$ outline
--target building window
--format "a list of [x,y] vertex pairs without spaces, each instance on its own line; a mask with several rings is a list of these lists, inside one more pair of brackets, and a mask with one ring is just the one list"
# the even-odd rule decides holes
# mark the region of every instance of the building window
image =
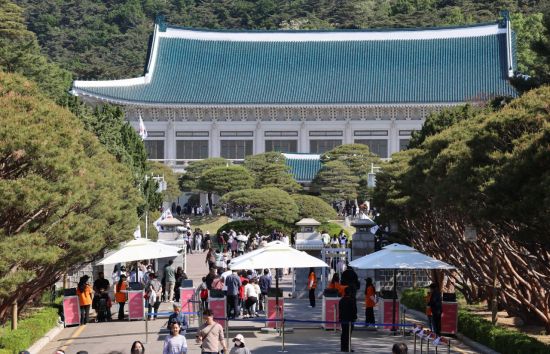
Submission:
[[165,132],[163,131],[149,131],[148,130],[147,135],[149,138],[156,137],[165,137]]
[[277,151],[283,153],[293,153],[297,152],[297,140],[266,140],[265,143],[265,151],[268,152],[273,151]]
[[229,159],[243,159],[247,156],[253,154],[253,140],[221,140],[221,157]]
[[207,131],[176,131],[176,137],[207,137],[209,136],[209,132]]
[[220,131],[220,137],[252,137],[253,135],[253,131]]
[[411,136],[415,131],[416,130],[399,130],[399,136]]
[[388,131],[386,130],[357,130],[359,131],[354,131],[354,136],[388,136]]
[[331,150],[336,147],[340,145],[342,145],[342,140],[310,140],[310,153],[322,154],[323,153]]
[[144,143],[145,148],[147,153],[148,159],[154,159],[163,160],[164,158],[164,140],[145,140]]
[[362,139],[360,140],[355,140],[355,143],[367,145],[372,153],[376,154],[381,158],[387,158],[388,156],[388,140],[384,139]]
[[296,137],[298,136],[298,132],[296,131],[265,131],[264,134],[265,137]]
[[407,150],[409,145],[410,139],[400,139],[399,142],[399,151]]
[[309,134],[309,136],[321,137],[324,136],[343,136],[343,131],[310,131]]
[[[208,140],[176,140],[176,159],[203,159],[208,158]],[[183,162],[178,161],[178,164],[182,164]]]

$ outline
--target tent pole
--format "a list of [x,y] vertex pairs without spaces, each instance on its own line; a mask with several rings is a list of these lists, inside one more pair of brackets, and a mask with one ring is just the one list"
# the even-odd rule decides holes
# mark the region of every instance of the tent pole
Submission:
[[392,330],[394,335],[396,334],[397,328],[395,327],[396,315],[396,299],[397,295],[396,290],[396,278],[397,272],[395,268],[393,271],[393,289],[392,300],[393,304],[392,309]]

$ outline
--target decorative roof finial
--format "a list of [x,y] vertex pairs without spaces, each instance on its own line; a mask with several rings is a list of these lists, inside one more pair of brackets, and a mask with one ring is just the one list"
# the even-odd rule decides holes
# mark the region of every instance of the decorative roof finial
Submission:
[[164,32],[166,31],[167,25],[165,21],[165,16],[163,15],[157,15],[155,20],[155,24],[158,25],[158,28],[160,32]]

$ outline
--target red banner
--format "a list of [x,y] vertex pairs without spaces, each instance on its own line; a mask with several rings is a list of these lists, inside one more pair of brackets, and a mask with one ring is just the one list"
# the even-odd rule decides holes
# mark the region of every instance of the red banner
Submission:
[[[283,318],[284,304],[284,300],[281,296],[278,301],[279,301],[279,313],[277,313],[276,298],[268,298],[267,303],[267,319],[274,320]],[[280,328],[283,324],[279,321],[267,321],[266,326],[268,328]]]
[[[380,299],[378,303],[378,323],[393,324],[393,299]],[[395,324],[399,324],[399,308],[400,304],[399,300],[396,300],[395,305]],[[392,330],[392,325],[388,326],[383,326],[383,328]]]
[[[325,309],[324,313],[325,317],[322,320],[332,322],[339,321],[339,314],[338,305],[341,298],[324,298],[324,309]],[[329,329],[340,328],[340,323],[325,323],[324,326],[325,329]]]
[[193,303],[189,301],[192,300],[194,295],[195,289],[191,288],[179,288],[180,293],[180,297],[181,307],[182,312],[192,312],[193,310]]
[[129,318],[130,320],[135,319],[144,319],[144,302],[143,291],[128,291],[128,306]]
[[455,302],[443,302],[442,304],[441,333],[450,334],[457,334],[458,309],[458,304]]
[[65,321],[65,325],[80,325],[80,313],[78,297],[76,296],[66,296],[63,300],[63,312]]
[[[213,313],[215,319],[216,318],[226,318],[226,303],[225,298],[209,298],[208,307]],[[223,327],[225,328],[225,320],[214,320],[217,322]]]

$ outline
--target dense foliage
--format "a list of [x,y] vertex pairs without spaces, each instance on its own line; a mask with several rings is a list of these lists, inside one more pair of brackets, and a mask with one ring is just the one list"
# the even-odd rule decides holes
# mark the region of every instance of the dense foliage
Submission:
[[308,0],[291,0],[283,2],[272,0],[215,1],[145,0],[95,1],[91,0],[71,1],[47,1],[17,0],[16,2],[26,9],[26,17],[31,31],[35,32],[45,53],[52,59],[80,79],[133,77],[142,74],[147,57],[147,50],[154,20],[157,15],[164,15],[169,23],[188,27],[220,29],[327,29],[421,27],[448,25],[458,25],[495,21],[500,10],[507,9],[512,12],[517,35],[518,68],[520,72],[547,80],[549,71],[548,50],[548,21],[543,18],[544,13],[548,14],[548,4],[543,0],[489,0],[485,1],[463,0],[335,0],[328,1]]
[[297,183],[289,172],[290,168],[286,165],[284,155],[279,152],[267,152],[262,154],[252,155],[245,157],[244,166],[251,172],[255,179],[254,188],[276,187],[290,193],[292,193],[301,190],[301,186]]
[[33,298],[39,295],[68,269],[99,256],[106,247],[113,247],[127,238],[130,230],[134,230],[138,222],[134,207],[140,203],[139,191],[135,188],[133,175],[127,166],[118,162],[98,141],[73,114],[43,97],[36,86],[19,76],[0,72],[0,179],[0,274],[0,320],[4,319],[12,302],[17,301],[21,309]]
[[[550,334],[549,280],[550,274],[547,265],[550,260],[550,222],[547,216],[550,212],[550,112],[547,105],[550,100],[550,86],[528,92],[499,111],[472,111],[466,108],[462,110],[463,119],[451,119],[448,111],[430,118],[427,125],[440,126],[426,134],[415,149],[393,155],[393,159],[378,176],[374,204],[382,208],[382,216],[397,221],[401,229],[415,246],[454,264],[460,271],[455,280],[468,301],[488,300],[496,294],[499,306],[506,309],[510,315],[521,317],[525,323],[542,323]],[[477,241],[469,242],[464,238],[465,226],[473,226],[477,231]],[[494,282],[500,289],[494,294],[492,287]]]
[[300,218],[313,218],[322,223],[332,219],[336,219],[336,211],[328,204],[322,199],[314,196],[302,194],[297,194],[292,196],[298,208]]

